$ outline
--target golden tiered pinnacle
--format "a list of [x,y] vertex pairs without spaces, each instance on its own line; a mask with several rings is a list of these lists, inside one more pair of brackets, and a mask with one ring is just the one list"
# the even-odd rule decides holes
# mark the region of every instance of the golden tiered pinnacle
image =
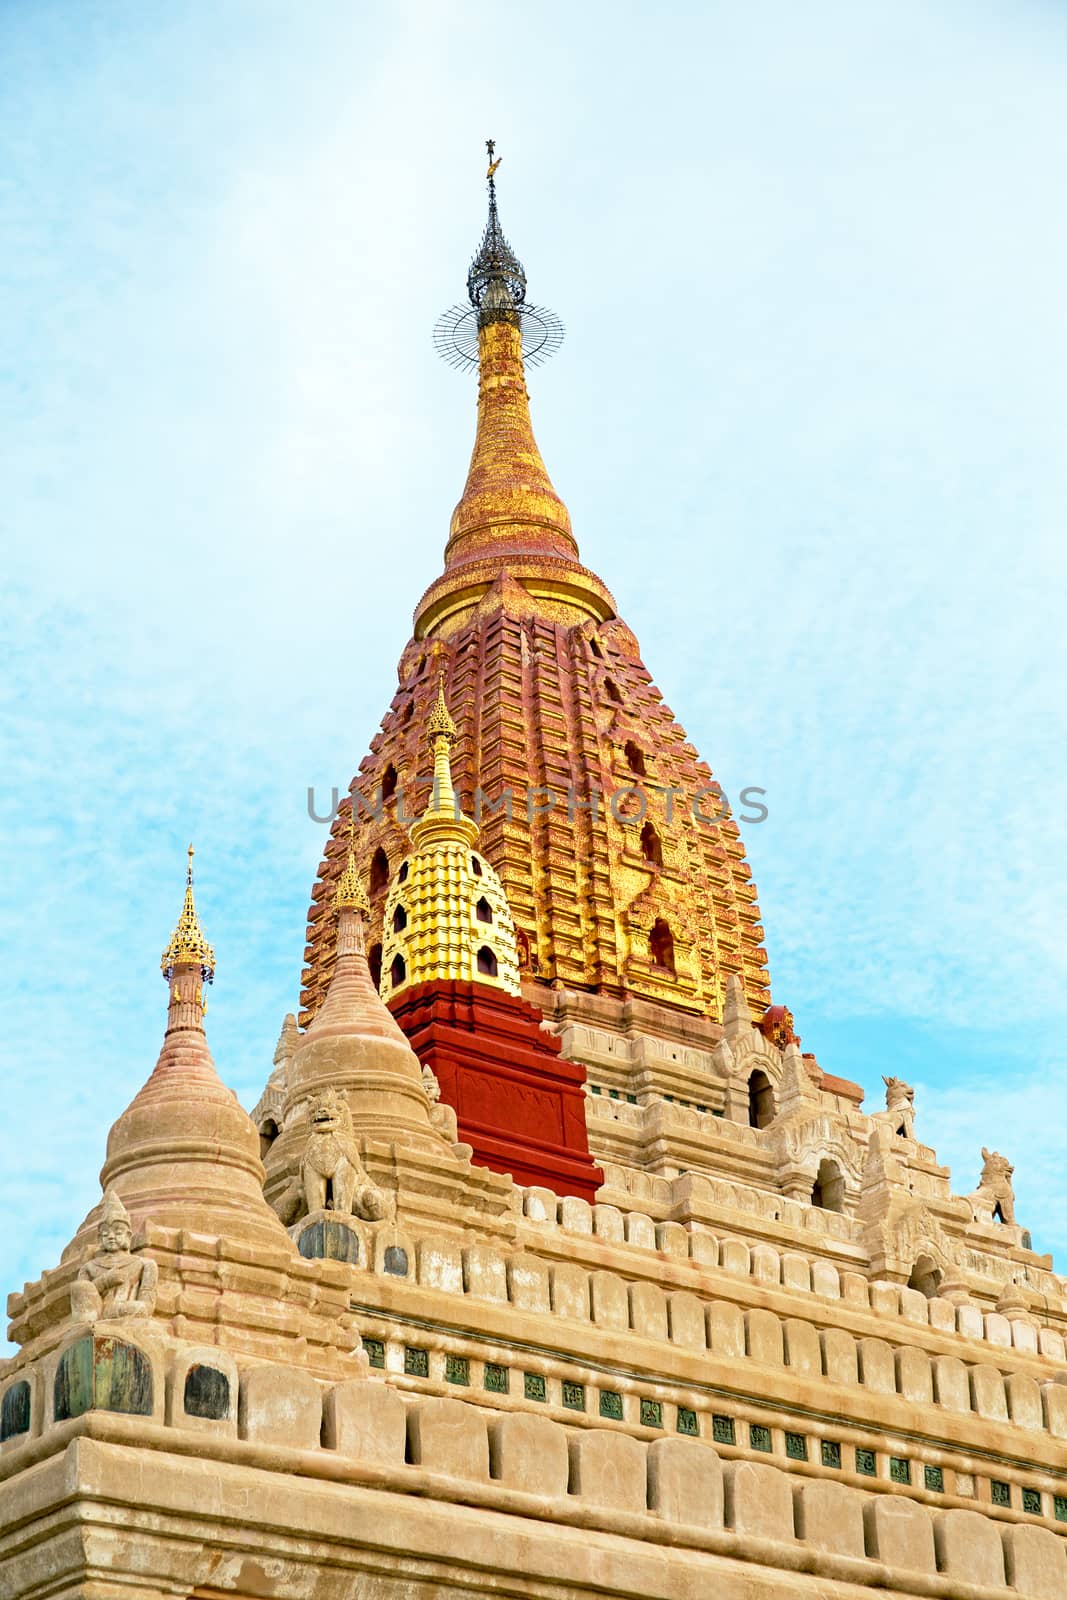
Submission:
[[215,952],[205,937],[198,919],[193,892],[193,862],[194,850],[191,843],[188,848],[187,880],[182,910],[172,936],[161,958],[161,970],[165,979],[170,980],[176,968],[183,966],[199,966],[202,980],[209,983],[213,981],[215,966]]
[[434,785],[426,811],[409,829],[413,852],[402,861],[387,896],[384,918],[381,993],[386,999],[415,984],[432,981],[484,982],[517,994],[520,988],[516,937],[511,913],[501,884],[489,862],[473,852],[481,831],[475,821],[462,813],[452,782],[450,752],[458,734],[445,698],[443,673],[439,675],[437,698],[426,723],[434,758]]
[[369,917],[370,910],[369,900],[356,866],[354,831],[354,805],[349,821],[349,845],[346,865],[339,879],[334,896],[334,906],[336,911],[351,910],[361,913],[364,918]]
[[476,823],[462,813],[454,788],[451,770],[451,749],[458,737],[455,723],[448,709],[444,694],[444,673],[439,671],[438,695],[427,721],[427,731],[434,762],[433,786],[426,811],[410,828],[410,837],[417,850],[434,841],[453,841],[468,848],[476,842],[480,831]]
[[442,668],[438,674],[438,696],[427,722],[427,732],[432,748],[436,750],[436,740],[443,737],[450,745],[455,743],[457,738],[457,730],[446,703],[444,692],[444,673]]

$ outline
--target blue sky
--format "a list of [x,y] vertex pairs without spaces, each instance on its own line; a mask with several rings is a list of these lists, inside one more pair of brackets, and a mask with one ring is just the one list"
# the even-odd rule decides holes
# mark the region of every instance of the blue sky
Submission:
[[52,1264],[94,1198],[107,1129],[153,1066],[165,1012],[157,959],[179,909],[186,840],[197,843],[198,901],[219,962],[207,1025],[220,1072],[251,1106],[266,1075],[282,1014],[296,1004],[306,907],[324,831],[307,817],[306,788],[347,784],[389,702],[415,599],[436,571],[473,437],[474,384],[435,360],[429,333],[440,309],[458,299],[483,220],[483,138],[498,139],[502,218],[539,299],[568,324],[564,351],[530,379],[538,438],[588,563],[609,583],[665,696],[728,791],[764,786],[770,816],[745,834],[765,921],[774,989],[826,1069],[863,1081],[872,1102],[892,1069],[917,1084],[918,1129],[970,1190],[985,1142],[1014,1159],[1020,1220],[1067,1261],[1064,1004],[1064,560],[1067,225],[1062,199],[1067,13],[1052,4],[507,5],[41,3],[0,8],[1,515],[5,536],[3,1037],[5,1097],[0,1156],[12,1225],[0,1244],[0,1278],[11,1289]]

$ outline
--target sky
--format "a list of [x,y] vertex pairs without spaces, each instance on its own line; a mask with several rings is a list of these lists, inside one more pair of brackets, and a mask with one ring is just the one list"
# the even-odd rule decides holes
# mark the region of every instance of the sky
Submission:
[[307,903],[325,836],[306,799],[348,784],[392,696],[415,601],[436,573],[473,438],[475,383],[435,358],[430,332],[441,309],[459,300],[484,220],[484,139],[497,139],[501,217],[538,301],[556,309],[569,330],[561,354],[529,377],[537,437],[588,564],[608,582],[660,689],[729,795],[760,785],[769,816],[744,834],[763,912],[773,989],[825,1070],[859,1080],[877,1107],[885,1072],[916,1084],[917,1134],[951,1164],[957,1193],[977,1185],[983,1143],[1014,1160],[1018,1219],[1067,1266],[1064,633],[1067,378],[1065,8],[1032,0],[567,5],[189,0],[182,6],[42,0],[0,6],[0,526],[3,532],[2,825],[3,1178],[0,1280],[12,1290],[53,1264],[95,1198],[108,1129],[153,1067],[167,998],[158,962],[180,906],[187,841],[195,841],[198,907],[219,961],[206,1027],[220,1073],[250,1108],[260,1094],[284,1013],[297,1005]]

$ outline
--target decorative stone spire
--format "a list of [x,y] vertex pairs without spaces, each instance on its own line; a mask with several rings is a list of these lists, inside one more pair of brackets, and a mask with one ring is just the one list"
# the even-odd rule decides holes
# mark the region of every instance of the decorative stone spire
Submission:
[[[201,929],[193,900],[191,846],[185,898],[180,918],[161,961],[170,989],[166,1032],[157,1063],[149,1079],[111,1129],[101,1180],[103,1189],[125,1205],[137,1227],[149,1220],[157,1225],[264,1245],[286,1243],[283,1229],[263,1198],[258,1132],[234,1094],[218,1077],[203,1028],[204,1005],[201,985],[214,976],[214,954]],[[82,1249],[98,1218],[94,1210],[67,1253]]]
[[[354,851],[350,845],[347,863],[334,898],[338,927],[335,965],[326,997],[304,1039],[356,1035],[365,1038],[384,1039],[402,1043],[407,1051],[407,1041],[378,994],[369,970],[365,949],[364,915],[369,913],[369,902],[356,867]],[[314,1087],[339,1087],[334,1082],[315,1082]],[[296,1081],[291,1069],[290,1086]]]
[[366,958],[363,917],[368,904],[350,843],[348,860],[334,897],[338,926],[335,964],[324,1001],[286,1066],[282,1130],[266,1155],[266,1188],[272,1204],[286,1222],[294,1222],[308,1210],[303,1174],[303,1160],[316,1136],[315,1106],[339,1109],[343,1103],[359,1136],[440,1154],[450,1143],[431,1125],[431,1111],[418,1058],[375,987]]
[[753,1025],[742,979],[736,974],[731,974],[727,979],[722,1021],[725,1039],[730,1042],[747,1037],[751,1033]]
[[511,912],[502,885],[488,861],[474,850],[480,831],[476,822],[462,813],[451,776],[451,751],[458,735],[445,699],[443,673],[439,679],[437,698],[426,725],[434,757],[434,786],[426,811],[410,826],[412,853],[401,862],[387,896],[383,920],[382,993],[386,999],[415,984],[434,981],[485,982],[518,994],[520,990],[517,944]]

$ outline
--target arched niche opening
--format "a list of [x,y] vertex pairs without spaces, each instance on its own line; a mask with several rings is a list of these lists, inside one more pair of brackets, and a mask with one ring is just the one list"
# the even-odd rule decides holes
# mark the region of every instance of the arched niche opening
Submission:
[[395,988],[403,984],[406,978],[406,963],[401,955],[397,954],[392,961],[390,969],[390,976],[391,984]]
[[268,1117],[261,1122],[259,1129],[261,1159],[265,1159],[278,1135],[279,1131],[278,1125],[275,1119]]
[[675,974],[675,959],[673,934],[665,918],[657,918],[652,928],[649,941],[650,955],[653,966],[667,972],[672,976]]
[[595,637],[590,637],[589,642],[590,650],[594,657],[599,659],[603,659],[603,651],[599,643]]
[[471,861],[471,868],[473,875],[479,877],[483,875],[483,870],[481,862],[477,856],[472,856]]
[[765,1072],[757,1068],[751,1074],[748,1081],[749,1125],[758,1129],[766,1127],[773,1121],[775,1114],[774,1089]]
[[409,862],[404,859],[398,871],[398,883],[402,884],[406,882],[409,872]]
[[494,951],[488,946],[483,946],[477,951],[476,963],[479,974],[495,978],[498,974],[498,963]]
[[475,909],[476,917],[479,922],[486,924],[492,924],[494,920],[491,907],[487,899],[483,896],[477,901]]
[[375,894],[384,890],[389,878],[389,864],[388,857],[383,848],[379,847],[375,852],[371,862],[370,875],[370,894]]
[[656,866],[662,866],[663,861],[662,844],[657,831],[651,821],[646,821],[642,828],[640,836],[640,845],[643,858],[648,862]]
[[372,980],[376,989],[380,989],[381,981],[383,952],[381,943],[377,942],[371,946],[367,956],[369,969]]
[[395,908],[392,920],[392,927],[394,932],[401,932],[407,927],[408,921],[406,910],[403,905],[399,905]]
[[845,1181],[838,1164],[827,1158],[821,1160],[812,1190],[811,1203],[815,1207],[839,1213],[844,1211]]
[[381,797],[383,802],[387,802],[395,796],[398,778],[395,766],[390,762],[383,775],[381,785]]
[[615,682],[611,678],[604,679],[604,690],[606,698],[611,702],[617,704],[622,704],[622,696]]
[[632,740],[627,740],[624,746],[624,753],[627,764],[631,772],[639,776],[644,776],[646,772],[646,766],[644,754],[638,745]]
[[917,1290],[927,1298],[933,1298],[939,1294],[943,1275],[931,1255],[923,1253],[917,1258],[909,1276],[908,1287]]

